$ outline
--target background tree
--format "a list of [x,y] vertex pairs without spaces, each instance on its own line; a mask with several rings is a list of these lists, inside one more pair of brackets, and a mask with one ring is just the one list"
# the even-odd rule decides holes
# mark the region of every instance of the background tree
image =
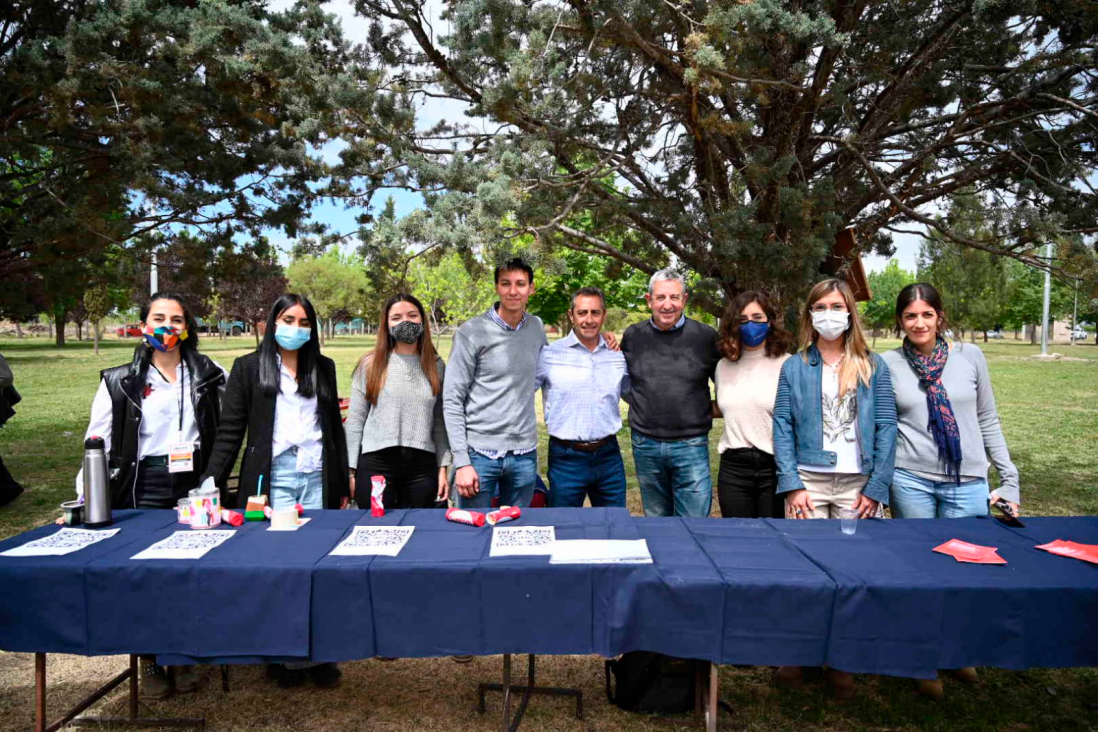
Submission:
[[[1094,176],[1095,47],[1098,17],[1084,0],[938,3],[927,0],[808,2],[623,3],[453,0],[444,6],[445,35],[424,4],[399,0],[356,0],[356,9],[374,23],[364,57],[391,91],[348,129],[341,176],[347,198],[366,201],[381,186],[401,186],[423,193],[429,212],[408,222],[421,240],[473,252],[530,234],[544,245],[609,256],[648,274],[669,257],[702,277],[694,300],[717,315],[724,297],[761,285],[787,300],[807,288],[840,229],[853,225],[862,251],[891,253],[891,233],[917,225],[952,243],[1037,264],[1038,246],[1051,234],[1095,234],[1098,198],[1086,180]],[[968,186],[990,195],[988,223],[976,238],[933,215],[950,195]],[[415,111],[425,97],[451,99],[469,118],[416,127]],[[574,227],[571,215],[591,211],[591,229]]]
[[624,268],[619,261],[607,257],[566,250],[561,256],[556,266],[557,271],[538,271],[535,280],[537,287],[529,302],[529,310],[539,316],[547,324],[557,326],[561,334],[567,334],[570,328],[567,312],[570,308],[572,295],[578,288],[592,286],[602,289],[606,298],[607,309],[613,308],[629,310],[642,305],[648,279],[643,272],[632,268]]
[[222,312],[227,318],[236,319],[252,325],[257,347],[259,343],[260,329],[259,324],[265,321],[272,306],[279,296],[286,292],[287,281],[282,267],[272,253],[267,249],[265,240],[259,240],[255,249],[239,253],[234,252],[223,254],[218,264],[219,276],[215,290],[219,293]]
[[286,268],[286,275],[290,290],[306,297],[312,302],[318,318],[322,338],[334,336],[334,318],[341,314],[346,315],[363,313],[365,305],[370,298],[370,288],[360,259],[356,256],[345,255],[334,247],[319,256],[310,256],[297,258]]
[[93,329],[94,347],[95,356],[99,355],[100,323],[112,309],[111,294],[106,284],[97,284],[85,291],[83,298],[83,304]]
[[904,286],[916,281],[914,273],[901,269],[898,259],[891,259],[882,271],[869,273],[867,277],[871,295],[871,300],[860,304],[862,320],[872,329],[873,347],[875,347],[878,332],[893,330],[895,323],[895,313],[897,297]]
[[413,260],[409,266],[410,289],[421,301],[429,312],[433,332],[441,335],[447,328],[454,327],[483,312],[495,301],[492,273],[488,267],[476,260],[466,261],[456,250],[443,253],[439,251],[431,255]]

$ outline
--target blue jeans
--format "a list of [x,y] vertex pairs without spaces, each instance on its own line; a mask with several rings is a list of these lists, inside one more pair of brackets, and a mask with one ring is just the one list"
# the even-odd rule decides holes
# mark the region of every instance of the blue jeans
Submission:
[[552,439],[549,446],[548,477],[550,486],[549,507],[583,507],[585,496],[589,495],[592,507],[626,507],[626,482],[623,462],[616,437],[612,437],[610,441],[593,452],[578,450]]
[[461,508],[489,508],[493,497],[498,492],[500,499],[500,505],[526,507],[530,505],[536,481],[537,467],[537,450],[519,455],[509,452],[504,457],[497,459],[489,458],[471,449],[469,453],[472,467],[476,470],[479,480],[479,493],[469,498],[457,495],[457,505]]
[[271,509],[290,507],[299,502],[305,510],[323,509],[323,471],[319,470],[309,473],[301,473],[297,471],[297,448],[290,448],[272,460],[270,484]]
[[890,505],[893,517],[898,518],[958,518],[984,516],[989,513],[988,501],[990,490],[989,483],[985,479],[963,482],[959,485],[951,481],[941,482],[928,480],[902,469],[895,469],[893,476]]
[[668,441],[654,439],[634,431],[631,437],[636,473],[646,516],[709,517],[712,500],[712,487],[709,462],[708,436],[704,436]]

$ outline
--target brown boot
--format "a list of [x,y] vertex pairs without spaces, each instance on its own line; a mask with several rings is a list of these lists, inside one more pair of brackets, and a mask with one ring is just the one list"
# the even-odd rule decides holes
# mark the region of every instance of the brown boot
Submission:
[[917,679],[916,683],[918,694],[934,701],[941,701],[944,697],[944,691],[941,679],[935,678],[933,679]]
[[976,669],[973,667],[965,667],[963,668],[949,670],[948,673],[955,678],[963,682],[970,684],[974,684],[978,682],[979,678]]
[[803,687],[803,669],[799,666],[783,666],[776,669],[772,677],[772,684],[775,686],[791,688],[799,688]]
[[167,698],[172,692],[171,680],[163,667],[157,664],[151,659],[142,658],[139,665],[140,685],[140,695],[142,699],[153,700],[159,700]]
[[843,671],[835,669],[828,669],[827,676],[827,680],[828,684],[831,688],[834,698],[845,701],[853,698],[855,694],[855,686],[853,674]]

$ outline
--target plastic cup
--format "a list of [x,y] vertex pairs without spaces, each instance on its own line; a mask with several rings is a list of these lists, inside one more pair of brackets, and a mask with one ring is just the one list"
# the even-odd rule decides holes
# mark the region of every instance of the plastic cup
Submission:
[[857,527],[858,515],[858,511],[854,509],[841,508],[840,511],[841,529],[842,533],[849,535],[855,534]]

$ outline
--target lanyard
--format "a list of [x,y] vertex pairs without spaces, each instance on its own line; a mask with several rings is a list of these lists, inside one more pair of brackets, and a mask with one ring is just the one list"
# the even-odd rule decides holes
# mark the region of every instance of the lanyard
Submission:
[[[181,363],[180,391],[179,406],[179,434],[181,435],[183,431],[184,410],[185,388],[186,367],[185,363]],[[152,366],[166,383],[169,383],[161,371],[150,361]]]

